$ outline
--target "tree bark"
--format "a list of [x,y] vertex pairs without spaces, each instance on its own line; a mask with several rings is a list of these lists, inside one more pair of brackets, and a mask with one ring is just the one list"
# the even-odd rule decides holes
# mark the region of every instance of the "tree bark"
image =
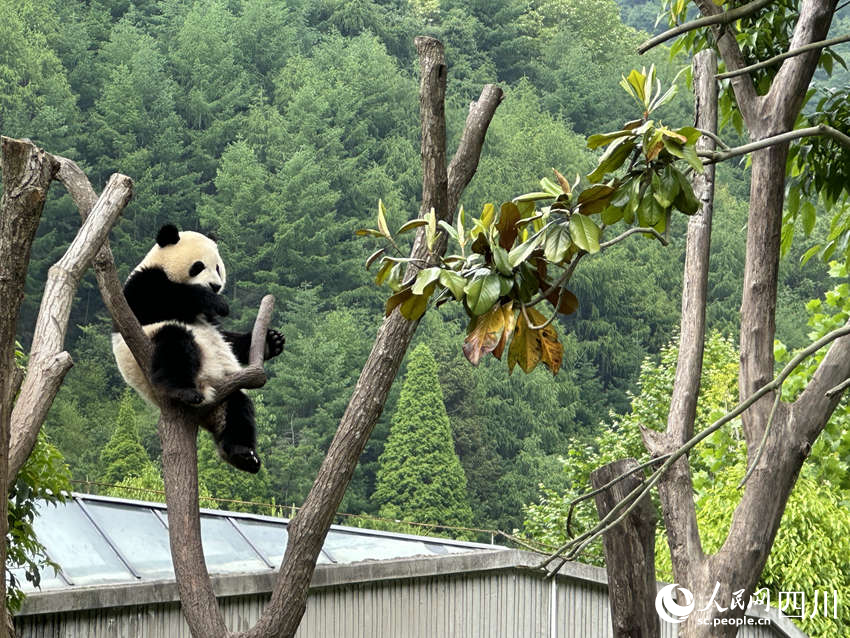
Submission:
[[[21,380],[14,357],[17,324],[31,252],[31,248],[40,220],[50,183],[59,167],[51,156],[37,148],[27,140],[17,140],[1,137],[2,154],[0,158],[3,180],[3,190],[0,202],[0,539],[6,538],[8,527],[8,515],[9,467],[9,454],[12,408]],[[7,549],[5,540],[0,545],[0,601],[6,601],[6,566]],[[8,624],[0,621],[0,638],[8,635]]]
[[[660,619],[655,610],[655,601],[657,590],[654,559],[655,533],[657,518],[651,500],[647,495],[639,504],[620,524],[605,533],[603,539],[608,577],[609,604],[612,618],[613,638],[658,638],[660,634]],[[613,462],[599,468],[590,474],[590,484],[596,490],[631,470],[636,471],[595,496],[595,500],[600,520],[630,493],[643,483],[643,476],[636,460],[631,458]]]

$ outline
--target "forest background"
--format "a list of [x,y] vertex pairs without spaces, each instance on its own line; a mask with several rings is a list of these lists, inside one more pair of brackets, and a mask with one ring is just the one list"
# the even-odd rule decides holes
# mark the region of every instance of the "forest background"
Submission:
[[[98,189],[115,170],[134,177],[136,193],[111,237],[120,275],[125,277],[151,246],[158,228],[166,222],[216,232],[228,271],[229,329],[247,329],[262,295],[269,291],[279,299],[274,324],[287,335],[286,351],[269,365],[270,379],[257,398],[263,471],[255,477],[238,473],[219,462],[205,434],[201,440],[200,475],[205,495],[234,501],[221,506],[257,510],[250,502],[271,504],[281,514],[304,499],[374,338],[386,296],[362,265],[372,246],[354,232],[372,221],[381,196],[393,228],[416,215],[420,193],[417,85],[413,36],[430,33],[445,42],[449,69],[447,120],[451,148],[462,128],[469,103],[487,82],[499,82],[507,94],[489,131],[478,173],[461,200],[469,212],[531,190],[553,167],[568,176],[589,171],[597,157],[585,147],[585,136],[618,128],[640,114],[616,82],[631,69],[655,63],[665,83],[690,61],[661,47],[641,58],[634,51],[655,27],[656,4],[598,0],[436,2],[217,0],[46,2],[1,0],[0,41],[15,44],[0,51],[0,133],[32,139],[48,151],[76,159]],[[571,287],[582,302],[577,313],[559,321],[565,349],[563,369],[554,377],[542,370],[509,378],[506,366],[488,358],[475,370],[462,356],[463,323],[457,307],[427,312],[416,342],[427,344],[437,364],[426,371],[437,376],[466,487],[452,492],[459,518],[443,520],[397,506],[378,484],[404,446],[386,446],[392,423],[409,420],[399,378],[339,511],[496,530],[520,529],[544,482],[547,498],[576,486],[575,451],[593,450],[639,394],[638,375],[675,337],[681,290],[684,222],[676,222],[668,248],[653,242],[624,242],[576,272]],[[84,279],[73,309],[67,347],[76,361],[48,416],[44,432],[66,459],[76,491],[102,492],[120,481],[156,487],[160,452],[155,411],[127,390],[112,360],[108,319],[93,277]],[[719,166],[708,314],[708,329],[736,341],[748,189],[745,164]],[[825,263],[799,260],[810,244],[796,241],[782,265],[777,336],[789,351],[809,342],[807,302],[832,286]],[[68,196],[54,188],[37,237],[18,334],[27,351],[46,271],[74,235],[79,219]],[[691,97],[684,89],[659,117],[674,127],[691,123]],[[821,86],[848,86],[850,73],[837,65],[832,76],[819,78]],[[833,29],[846,34],[850,27],[846,8]],[[118,492],[130,497],[155,498],[144,493]]]

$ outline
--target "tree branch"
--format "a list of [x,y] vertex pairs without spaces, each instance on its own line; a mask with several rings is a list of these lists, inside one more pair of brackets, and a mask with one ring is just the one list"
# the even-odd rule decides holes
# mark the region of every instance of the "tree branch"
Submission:
[[[786,59],[778,71],[765,98],[767,111],[781,128],[779,130],[792,128],[801,108],[820,56],[820,51],[816,48]],[[824,40],[828,34],[837,0],[800,0],[799,15],[788,50],[798,50],[810,44]]]
[[723,151],[698,150],[697,155],[706,158],[706,164],[713,164],[780,144],[789,142],[799,138],[822,135],[829,137],[845,148],[850,150],[850,136],[828,125],[820,124],[815,126],[800,129],[796,129],[772,136],[753,142]]
[[786,59],[792,57],[814,50],[818,50],[846,42],[850,41],[850,34],[843,36],[811,43],[772,57],[766,60],[731,71],[715,75],[717,80],[722,80],[727,79],[756,70],[770,66]]
[[[129,306],[123,293],[123,287],[118,277],[110,245],[107,237],[103,242],[94,260],[94,270],[103,301],[119,331],[146,377],[150,377],[150,363],[152,355],[152,345]],[[98,198],[85,174],[73,160],[57,156],[60,166],[58,177],[63,184],[77,206],[84,223]]]
[[807,358],[830,343],[837,340],[839,348],[831,348],[827,356],[835,359],[850,352],[850,340],[841,338],[850,335],[850,323],[841,328],[834,330],[810,345],[795,356],[772,381],[763,386],[709,426],[701,431],[675,450],[671,452],[662,465],[650,475],[642,487],[632,491],[604,518],[593,528],[566,543],[539,565],[543,569],[567,551],[566,560],[573,559],[593,540],[621,522],[632,510],[635,505],[656,485],[661,477],[668,472],[673,464],[702,441],[746,411],[764,396],[779,389],[791,373]]
[[[693,436],[702,370],[706,325],[705,312],[706,308],[714,201],[715,172],[713,166],[706,166],[704,172],[693,174],[693,189],[701,204],[700,209],[688,222],[681,308],[679,349],[666,430],[663,436],[644,436],[644,444],[654,455],[669,453]],[[659,490],[664,518],[676,577],[683,580],[692,563],[698,563],[704,558],[696,517],[691,473],[686,459],[680,459],[669,473],[659,480]],[[700,51],[693,60],[696,126],[714,134],[717,130],[717,83],[714,78],[718,68],[714,50]],[[698,150],[711,151],[714,147],[714,138],[708,134],[697,141]]]
[[[761,124],[759,117],[760,104],[762,100],[758,95],[750,76],[743,75],[732,78],[731,83],[735,96],[737,105],[744,121],[751,132],[758,131]],[[735,31],[731,28],[714,26],[713,31],[718,51],[729,70],[739,69],[746,65],[744,58],[735,36]],[[693,0],[704,16],[722,16],[725,12],[711,0]],[[752,7],[755,3],[745,6]],[[762,8],[758,6],[755,10]]]
[[720,11],[674,27],[654,37],[638,46],[637,52],[642,55],[657,46],[675,37],[696,29],[712,26],[729,24],[754,13],[771,4],[775,0],[754,0],[748,4],[726,11]]

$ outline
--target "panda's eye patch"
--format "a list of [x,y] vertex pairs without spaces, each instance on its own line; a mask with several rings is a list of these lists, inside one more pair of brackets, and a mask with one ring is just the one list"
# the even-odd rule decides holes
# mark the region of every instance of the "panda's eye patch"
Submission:
[[218,265],[216,265],[216,273],[220,275],[221,274],[220,271],[220,266]]
[[196,261],[191,267],[189,271],[189,276],[194,277],[201,273],[206,267],[204,263],[200,261]]

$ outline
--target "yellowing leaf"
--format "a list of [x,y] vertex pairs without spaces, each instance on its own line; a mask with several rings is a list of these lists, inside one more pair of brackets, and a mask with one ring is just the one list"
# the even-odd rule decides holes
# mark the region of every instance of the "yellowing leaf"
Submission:
[[[533,331],[529,329],[524,315],[521,311],[517,319],[516,330],[508,351],[508,362],[509,373],[512,373],[514,367],[518,364],[525,373],[530,373],[541,359],[542,347],[538,331]],[[528,309],[529,313],[534,312],[534,309]]]
[[500,341],[492,353],[494,357],[501,360],[504,349],[514,330],[516,323],[516,318],[513,309],[513,302],[510,301],[500,307],[504,318],[504,329],[502,333]]
[[505,327],[505,317],[500,306],[496,306],[486,313],[473,319],[470,324],[467,336],[464,342],[463,349],[464,354],[472,365],[477,366],[482,356],[495,350],[502,339]]
[[386,211],[383,202],[379,198],[378,211],[378,216],[377,218],[378,228],[381,234],[388,239],[392,238],[387,224],[386,217]]
[[517,224],[521,217],[519,209],[515,203],[511,202],[505,202],[501,207],[498,221],[495,226],[499,232],[499,243],[502,248],[509,251],[513,245],[518,233]]

